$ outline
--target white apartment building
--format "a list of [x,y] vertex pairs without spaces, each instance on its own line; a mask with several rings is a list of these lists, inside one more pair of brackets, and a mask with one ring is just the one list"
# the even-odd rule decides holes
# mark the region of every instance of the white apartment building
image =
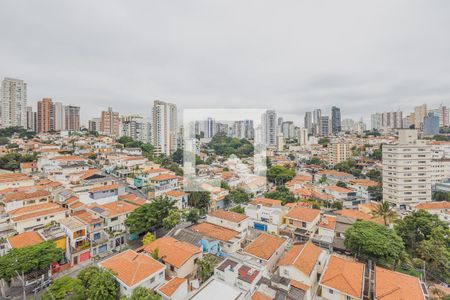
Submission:
[[423,140],[418,140],[417,134],[417,130],[404,129],[399,131],[399,138],[397,144],[387,145],[383,145],[383,200],[388,202],[400,209],[409,209],[413,206],[420,203],[431,201],[431,176],[432,172],[431,163],[431,147]]
[[155,100],[152,112],[152,117],[153,145],[163,154],[169,155],[176,150],[177,140],[177,109],[176,105],[158,100]]
[[64,127],[65,119],[65,110],[63,104],[60,102],[55,102],[54,105],[54,123],[55,121],[54,127],[55,131],[61,131],[65,129]]
[[295,130],[295,134],[299,145],[303,146],[308,144],[308,129],[306,128],[296,128]]
[[5,77],[2,82],[0,99],[1,117],[0,122],[2,127],[21,126],[19,127],[27,128],[27,84],[22,80],[10,78]]
[[444,182],[446,179],[450,178],[450,159],[432,159],[431,164],[431,183],[433,187],[436,183]]
[[262,122],[263,136],[263,140],[267,146],[275,147],[277,144],[277,116],[275,111],[273,110],[267,110],[263,115]]

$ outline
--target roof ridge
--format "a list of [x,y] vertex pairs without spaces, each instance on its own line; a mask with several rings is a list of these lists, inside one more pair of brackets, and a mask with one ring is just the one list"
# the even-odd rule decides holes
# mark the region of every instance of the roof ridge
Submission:
[[378,296],[379,299],[383,298],[383,297],[391,294],[401,289],[401,287],[397,285],[398,286],[394,287],[393,288]]
[[355,290],[347,279],[343,272],[339,272],[341,273],[338,273],[324,281],[323,281],[324,283],[336,278],[336,277],[341,276],[353,292],[355,292],[355,294],[357,294],[359,293]]

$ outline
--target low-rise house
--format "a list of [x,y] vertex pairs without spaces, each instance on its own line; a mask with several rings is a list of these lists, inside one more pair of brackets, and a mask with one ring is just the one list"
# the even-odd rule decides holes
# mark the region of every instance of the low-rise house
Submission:
[[[193,226],[189,228],[192,232],[200,234],[207,238],[202,238],[200,242],[202,246],[202,250],[218,254],[222,251],[226,253],[233,253],[239,250],[244,239],[240,233],[236,231],[217,225],[205,222]],[[214,247],[217,249],[210,249]]]
[[428,294],[426,290],[426,285],[421,282],[419,278],[375,266],[374,297],[375,300],[394,300],[398,299],[419,300],[423,300],[427,299],[426,295]]
[[374,187],[378,186],[378,182],[367,179],[352,179],[347,181],[347,187],[355,192],[357,197],[362,198],[368,201],[372,199],[370,199],[369,187]]
[[109,235],[105,232],[103,220],[100,218],[91,214],[84,210],[74,212],[73,216],[77,219],[81,221],[86,227],[87,231],[87,238],[90,244],[91,257],[108,253],[108,247]]
[[207,222],[213,224],[227,228],[238,232],[244,237],[246,236],[248,229],[249,219],[246,215],[229,211],[221,210],[217,210],[211,212],[207,214],[206,219]]
[[39,170],[38,169],[37,163],[33,162],[25,162],[20,164],[20,172],[24,174],[30,174],[35,173]]
[[359,210],[345,209],[344,209],[337,211],[336,214],[349,218],[351,218],[355,220],[360,220],[373,222],[379,224],[384,224],[382,217],[375,217],[371,214],[365,213]]
[[35,230],[43,227],[47,224],[53,221],[57,222],[66,216],[66,210],[60,206],[54,203],[43,203],[39,204],[31,205],[13,210],[9,212],[10,221],[13,225],[15,230],[19,233],[27,231]]
[[306,290],[305,300],[312,300],[318,285],[318,274],[322,272],[326,259],[326,255],[325,251],[315,245],[311,242],[306,242],[308,243],[294,245],[288,250],[278,263],[279,269],[278,268],[279,275],[295,281],[307,286]]
[[292,233],[296,240],[309,240],[310,237],[316,230],[320,220],[320,210],[302,207],[295,207],[288,212],[285,216],[285,223]]
[[13,236],[7,238],[7,247],[6,252],[10,249],[18,249],[27,247],[39,244],[43,242],[44,242],[44,240],[40,234],[38,232],[34,231],[30,231],[28,232],[24,232],[17,235]]
[[81,202],[88,205],[93,203],[100,204],[104,204],[116,201],[119,195],[125,194],[125,187],[118,184],[107,185],[99,186],[92,188],[86,193],[78,193],[78,196]]
[[29,177],[25,174],[21,173],[9,173],[7,174],[0,174],[0,190],[1,190],[9,188],[14,188],[25,187],[34,185],[34,181],[33,178]]
[[37,204],[48,203],[51,197],[51,195],[49,191],[45,189],[41,186],[31,186],[26,188],[26,190],[8,193],[1,198],[1,202],[3,202],[6,212],[31,205]]
[[229,285],[224,282],[213,277],[211,277],[197,290],[187,299],[192,300],[199,300],[220,299],[224,299],[242,300],[246,299],[245,295],[246,295],[243,291],[235,287]]
[[226,205],[225,204],[225,197],[229,194],[228,190],[223,188],[210,185],[205,183],[201,185],[201,188],[210,193],[210,200],[211,200],[209,208],[210,211],[218,210],[220,209],[224,209]]
[[156,176],[149,179],[149,191],[148,193],[150,198],[156,198],[164,195],[166,192],[174,190],[179,189],[179,186],[178,177],[174,175],[170,174],[162,174],[157,176]]
[[354,261],[342,258],[335,255],[331,255],[320,280],[320,284],[322,291],[322,298],[328,300],[339,300],[343,299],[350,300],[363,299],[364,283],[364,271],[365,267],[364,264]]
[[318,181],[322,179],[320,178],[325,178],[328,182],[336,184],[339,181],[346,181],[354,178],[354,176],[348,173],[332,170],[323,170],[318,172],[315,176],[315,181]]
[[181,190],[170,190],[172,191],[165,192],[164,195],[166,197],[170,200],[174,201],[175,202],[175,206],[180,210],[186,209],[188,205],[188,194]]
[[189,288],[187,279],[183,278],[175,277],[170,280],[158,288],[157,291],[161,296],[163,300],[185,300],[188,298]]
[[110,235],[111,240],[109,246],[110,250],[111,250],[117,247],[121,247],[126,242],[125,239],[127,235],[125,221],[131,212],[132,212],[140,206],[132,204],[122,201],[115,201],[113,202],[100,205],[94,204],[86,207],[87,211],[97,217],[103,219],[104,228],[106,232]]
[[275,234],[279,232],[279,227],[284,223],[284,217],[288,210],[288,208],[282,206],[280,200],[276,200],[267,198],[258,198],[251,201],[245,208],[245,214],[250,217],[249,226],[255,229]]
[[318,226],[318,230],[317,232],[313,237],[313,241],[318,244],[322,247],[327,248],[331,248],[331,244],[333,243],[335,236],[336,222],[336,218],[337,217],[328,215],[323,215],[321,221]]
[[275,267],[278,261],[284,253],[286,247],[287,241],[283,238],[276,236],[264,233],[262,233],[254,240],[243,249],[243,253],[251,256],[256,258],[261,265],[266,266],[267,270],[272,271]]
[[450,201],[443,201],[439,202],[433,202],[423,203],[419,204],[414,207],[414,210],[421,210],[419,209],[425,210],[431,214],[436,215],[438,216],[440,220],[445,222],[450,223]]
[[87,226],[77,218],[70,216],[59,221],[59,222],[62,229],[66,232],[68,248],[67,246],[66,251],[66,258],[70,261],[71,265],[77,265],[77,264],[88,260],[91,258],[90,249],[90,243],[87,234]]
[[184,278],[196,276],[197,268],[196,261],[202,258],[202,252],[200,248],[184,242],[179,241],[171,237],[163,237],[156,240],[143,247],[143,251],[147,252],[150,255],[154,253],[158,255],[158,257],[166,266],[166,273],[168,276]]
[[257,289],[257,284],[262,277],[264,273],[264,268],[260,266],[251,264],[249,262],[232,257],[228,257],[222,262],[214,269],[214,277],[219,280],[226,282],[227,284],[240,289],[250,294]]
[[144,253],[138,253],[132,250],[127,250],[103,261],[99,263],[100,266],[111,270],[120,286],[120,293],[126,296],[130,296],[135,288],[142,287],[154,290],[165,282],[165,276],[164,274],[165,266],[148,255]]

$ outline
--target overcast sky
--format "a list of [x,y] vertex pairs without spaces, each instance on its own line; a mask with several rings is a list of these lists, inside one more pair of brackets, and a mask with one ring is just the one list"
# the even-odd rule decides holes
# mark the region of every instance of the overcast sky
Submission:
[[154,99],[170,101],[182,108],[262,108],[275,109],[287,119],[303,122],[303,112],[319,107],[328,115],[332,104],[341,107],[343,118],[366,118],[372,112],[399,108],[409,113],[416,104],[427,103],[431,108],[441,103],[450,105],[450,1],[379,0],[375,1],[270,1],[192,0],[170,1],[48,1],[0,1],[0,76],[24,79],[28,84],[28,101],[34,108],[41,97],[50,97],[57,101],[80,105],[83,121],[100,114],[101,110],[110,106],[124,114],[138,113],[148,117]]

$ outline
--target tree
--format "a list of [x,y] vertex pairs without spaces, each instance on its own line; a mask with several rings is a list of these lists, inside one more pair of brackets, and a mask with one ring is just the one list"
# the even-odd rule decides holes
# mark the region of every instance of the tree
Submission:
[[146,245],[154,241],[155,239],[155,235],[150,232],[149,232],[145,234],[142,240],[143,245]]
[[336,210],[341,210],[343,207],[343,205],[341,201],[333,201],[331,205],[332,208]]
[[347,186],[347,184],[346,183],[342,181],[338,181],[336,184],[336,186],[344,188],[348,187]]
[[86,299],[86,294],[85,296],[86,291],[80,279],[68,277],[69,276],[64,276],[55,280],[48,288],[42,296],[42,300],[82,300]]
[[235,155],[242,158],[247,157],[253,156],[254,149],[252,144],[246,139],[241,139],[230,137],[222,133],[217,133],[211,140],[207,145],[207,149],[212,149],[218,155],[227,157],[234,154]]
[[195,208],[190,209],[185,215],[186,222],[187,221],[196,224],[198,221],[200,217],[200,213],[199,209]]
[[178,164],[182,165],[183,163],[183,150],[180,148],[178,148],[172,155],[172,160]]
[[210,193],[205,191],[194,191],[189,194],[188,202],[189,206],[207,211],[209,207],[210,201]]
[[240,205],[238,205],[230,209],[231,213],[232,212],[243,214],[245,213],[245,209]]
[[126,220],[125,223],[129,230],[131,234],[145,232],[149,230],[153,226],[159,227],[163,227],[163,219],[167,217],[170,211],[174,209],[174,202],[166,197],[154,199],[151,203],[142,205],[131,213]]
[[366,176],[370,179],[374,181],[380,182],[381,184],[382,178],[382,174],[380,170],[372,169],[366,173]]
[[60,261],[63,257],[63,250],[59,248],[51,241],[47,241],[39,244],[23,248],[13,248],[4,255],[0,257],[0,278],[8,281],[12,278],[16,277],[17,275],[16,271],[25,275],[34,272],[40,272],[49,269],[51,263]]
[[296,199],[294,195],[284,186],[277,186],[276,190],[274,191],[265,193],[264,196],[268,198],[274,199],[281,200],[283,205],[287,203],[292,203],[296,201]]
[[360,258],[365,259],[372,259],[379,264],[391,266],[396,266],[401,259],[405,249],[401,238],[397,235],[395,231],[384,226],[367,221],[358,220],[353,226],[346,230],[344,245]]
[[382,217],[384,221],[385,226],[386,226],[394,221],[398,218],[398,216],[388,202],[383,202],[378,205],[376,210],[371,214],[376,217]]
[[197,260],[197,265],[199,266],[198,270],[201,281],[204,282],[210,278],[214,272],[214,268],[216,263],[216,260],[214,256],[210,255],[205,255],[203,260]]
[[86,289],[87,300],[88,299],[104,300],[115,299],[118,297],[119,291],[119,287],[112,272],[109,270],[95,266],[91,266],[84,269],[78,274],[78,278]]
[[286,168],[282,166],[273,166],[267,170],[267,179],[271,182],[276,184],[277,185],[283,185],[288,181],[292,179],[295,175],[295,171],[288,168]]
[[7,145],[9,143],[9,139],[6,137],[1,136],[0,139],[0,145]]
[[175,210],[171,210],[173,211],[170,211],[168,216],[163,219],[163,225],[165,229],[171,229],[173,228],[180,222],[181,218],[181,213]]
[[434,228],[440,227],[444,229],[448,228],[447,224],[439,219],[438,216],[430,214],[426,211],[422,210],[418,210],[413,212],[402,219],[398,223],[395,228],[396,232],[403,240],[409,252],[415,254],[418,244],[424,240],[426,240],[430,237],[432,232]]
[[236,189],[229,192],[229,193],[226,197],[225,195],[225,199],[233,203],[238,204],[244,204],[248,203],[250,199],[249,196],[244,190],[240,189]]
[[138,287],[134,289],[130,297],[126,299],[133,300],[162,300],[162,297],[158,294],[155,293],[149,289],[144,287]]
[[449,238],[450,234],[450,230],[441,227],[437,227],[432,230],[431,234],[428,239],[421,242],[420,243],[417,249],[417,252],[420,258],[427,262],[427,266],[428,272],[432,274],[434,278],[437,278],[444,282],[450,282],[450,242]]
[[436,190],[438,191],[434,191],[432,195],[432,199],[435,201],[450,201],[450,193],[448,192],[442,191]]
[[327,147],[327,146],[330,142],[329,138],[323,137],[325,138],[320,138],[318,142],[318,144],[323,145],[321,146]]

